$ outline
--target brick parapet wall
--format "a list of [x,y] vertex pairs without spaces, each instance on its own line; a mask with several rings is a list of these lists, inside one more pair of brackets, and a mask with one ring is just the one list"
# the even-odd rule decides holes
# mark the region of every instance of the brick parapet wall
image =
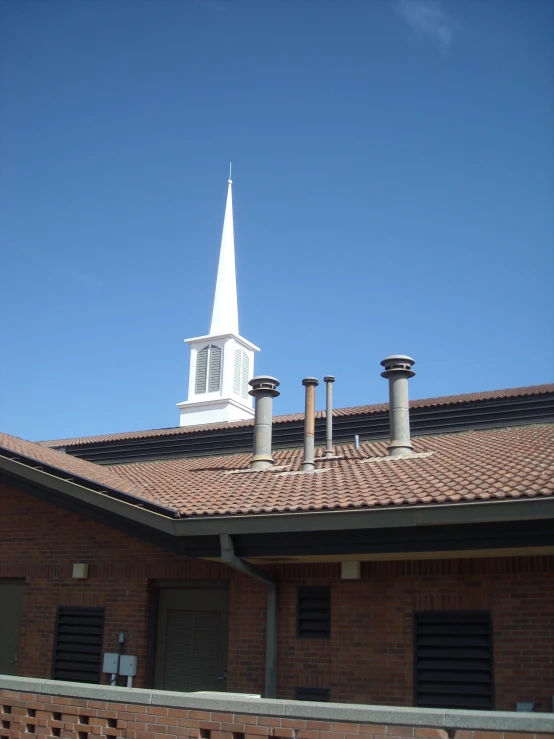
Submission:
[[[554,739],[554,717],[501,713],[452,711],[446,712],[430,709],[387,709],[372,707],[244,699],[239,696],[204,696],[124,689],[102,689],[92,686],[0,677],[0,736],[21,739],[29,737],[60,737],[64,739],[93,739],[98,736],[119,739],[261,739],[265,737],[275,739],[405,739],[410,736],[416,739]],[[13,689],[18,683],[23,685],[23,690]],[[114,700],[110,700],[109,690],[114,690]],[[360,719],[363,714],[370,720]]]

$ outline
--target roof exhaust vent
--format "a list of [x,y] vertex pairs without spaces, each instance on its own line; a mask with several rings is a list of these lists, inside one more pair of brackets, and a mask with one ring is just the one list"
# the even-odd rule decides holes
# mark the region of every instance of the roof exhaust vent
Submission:
[[389,396],[390,440],[388,447],[389,457],[405,457],[411,455],[413,450],[410,437],[409,407],[408,398],[408,379],[416,374],[411,368],[415,364],[415,360],[405,355],[392,355],[385,358],[380,364],[386,369],[380,375],[389,380]]
[[335,377],[329,375],[324,377],[324,381],[326,384],[326,442],[325,457],[334,457],[332,428],[333,424],[333,419],[332,415],[333,411],[332,398],[332,385],[335,381]]
[[249,395],[253,396],[255,401],[255,411],[253,455],[250,465],[250,470],[263,470],[272,468],[274,461],[272,457],[272,408],[273,398],[281,395],[276,388],[280,383],[276,378],[269,376],[257,376],[248,381],[251,388]]
[[302,466],[303,471],[313,471],[315,468],[315,389],[319,382],[316,377],[308,377],[301,380],[306,389],[305,394],[305,418],[304,441],[304,458]]

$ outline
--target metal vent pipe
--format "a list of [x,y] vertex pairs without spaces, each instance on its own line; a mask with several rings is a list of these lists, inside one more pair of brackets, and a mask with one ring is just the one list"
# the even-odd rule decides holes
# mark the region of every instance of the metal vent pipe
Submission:
[[315,389],[319,382],[316,377],[308,377],[301,380],[306,389],[305,394],[305,417],[304,440],[304,458],[302,467],[303,471],[313,471],[315,467]]
[[388,446],[389,456],[394,457],[405,457],[411,455],[413,450],[410,435],[409,407],[408,396],[408,379],[414,376],[415,372],[410,368],[415,364],[415,360],[408,356],[402,355],[392,355],[385,358],[380,364],[386,369],[380,375],[389,380],[389,406],[390,428],[390,441]]
[[333,431],[332,433],[333,422],[332,385],[335,381],[335,376],[324,376],[324,381],[326,384],[326,442],[325,457],[330,457],[334,456],[333,441]]
[[281,395],[276,388],[280,384],[277,379],[269,376],[258,376],[248,381],[251,388],[249,395],[253,396],[255,401],[255,410],[253,456],[249,466],[251,470],[262,470],[271,468],[274,463],[272,456],[272,410],[273,398]]

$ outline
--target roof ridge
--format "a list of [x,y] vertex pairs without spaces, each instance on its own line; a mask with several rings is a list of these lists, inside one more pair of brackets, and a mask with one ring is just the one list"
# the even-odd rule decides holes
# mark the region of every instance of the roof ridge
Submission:
[[[169,436],[222,429],[228,429],[254,426],[253,419],[238,421],[222,422],[182,427],[178,426],[106,434],[39,441],[35,443],[48,448],[83,445],[93,443],[99,443],[138,438],[151,438],[161,436]],[[446,405],[514,397],[521,397],[543,393],[554,392],[554,382],[545,384],[525,386],[495,390],[487,390],[468,393],[415,399],[410,400],[409,407],[430,407],[438,405]],[[388,402],[338,408],[333,410],[333,416],[343,416],[382,412],[388,410]],[[304,412],[290,413],[273,417],[273,423],[282,423],[298,421],[304,418]],[[325,418],[325,410],[318,410],[315,418]]]

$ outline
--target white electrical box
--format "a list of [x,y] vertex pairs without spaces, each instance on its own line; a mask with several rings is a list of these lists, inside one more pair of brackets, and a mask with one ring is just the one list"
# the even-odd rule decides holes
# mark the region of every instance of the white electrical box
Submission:
[[119,668],[119,675],[125,676],[132,677],[136,675],[137,660],[137,656],[127,655],[121,655],[120,659]]
[[103,666],[103,671],[107,673],[114,674],[118,674],[118,664],[120,655],[117,653],[104,653]]

